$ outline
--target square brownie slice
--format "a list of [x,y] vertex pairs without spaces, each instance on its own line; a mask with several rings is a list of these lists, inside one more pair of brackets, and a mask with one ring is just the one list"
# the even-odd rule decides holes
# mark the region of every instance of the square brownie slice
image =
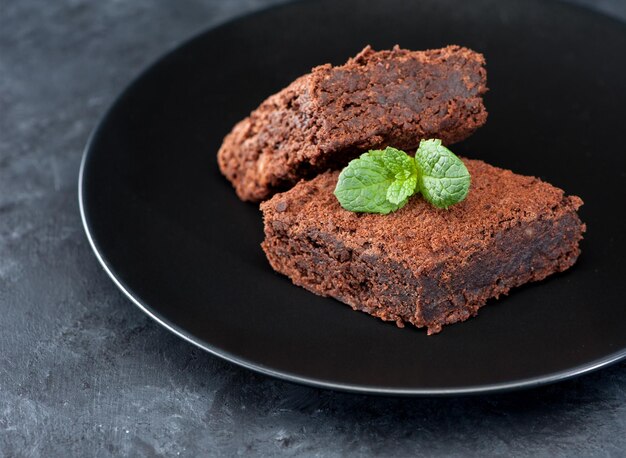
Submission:
[[218,154],[219,166],[242,200],[261,201],[278,192],[287,190],[303,178],[310,178],[329,169],[341,168],[363,152],[384,145],[393,145],[399,149],[414,150],[423,138],[441,138],[446,145],[465,139],[486,122],[487,115],[482,96],[487,91],[485,61],[481,54],[459,46],[423,51],[411,51],[395,47],[391,50],[374,51],[369,46],[342,66],[320,65],[266,100],[246,118],[238,123],[225,138]]
[[359,310],[386,320],[394,321],[402,328],[406,322],[427,329],[429,334],[438,333],[443,325],[463,321],[475,315],[487,300],[508,293],[510,289],[528,282],[541,280],[551,274],[565,270],[574,264],[580,252],[579,243],[585,228],[576,211],[583,203],[579,197],[565,195],[563,191],[534,177],[524,176],[474,160],[463,159],[473,179],[468,196],[464,201],[445,210],[435,208],[418,195],[411,198],[405,207],[388,215],[354,213],[343,209],[333,194],[339,172],[326,172],[309,181],[302,181],[290,190],[275,196],[261,205],[266,237],[262,246],[272,267],[299,285],[319,295],[333,297]]

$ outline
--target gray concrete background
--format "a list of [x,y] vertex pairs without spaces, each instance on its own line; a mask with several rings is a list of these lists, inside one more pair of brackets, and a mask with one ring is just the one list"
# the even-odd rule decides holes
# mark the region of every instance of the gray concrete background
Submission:
[[[273,0],[114,1],[60,0],[0,0],[0,457],[117,456],[279,455],[304,456],[386,455],[507,456],[623,456],[626,445],[626,363],[564,383],[535,390],[504,395],[446,399],[395,399],[350,395],[302,387],[257,375],[204,353],[159,327],[122,296],[98,265],[83,234],[77,205],[76,182],[82,149],[92,127],[116,95],[141,68],[180,41],[213,24],[277,2]],[[575,0],[626,19],[626,0]]]

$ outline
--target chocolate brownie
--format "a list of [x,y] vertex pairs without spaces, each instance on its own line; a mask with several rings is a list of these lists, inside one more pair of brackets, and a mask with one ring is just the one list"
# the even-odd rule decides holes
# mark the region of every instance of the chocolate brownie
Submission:
[[366,150],[386,146],[409,150],[415,149],[422,138],[440,138],[447,145],[464,139],[485,123],[487,116],[481,97],[486,90],[486,73],[483,55],[457,45],[426,51],[409,51],[396,47],[390,50],[376,52],[368,46],[344,65],[335,67],[328,64],[317,67],[265,101],[227,135],[218,153],[218,160],[221,171],[232,182],[240,199],[251,201],[262,201],[279,191],[287,190],[302,178],[309,178],[328,169],[340,168]]
[[443,325],[463,321],[474,315],[487,300],[508,293],[511,288],[542,279],[572,266],[580,253],[579,243],[586,228],[575,211],[583,204],[579,197],[565,195],[563,191],[534,177],[518,175],[477,160],[463,159],[473,179],[467,199],[447,210],[437,209],[418,196],[412,197],[404,208],[388,215],[355,213],[342,209],[333,193],[339,172],[326,172],[309,181],[302,181],[289,191],[278,194],[262,204],[266,237],[262,246],[272,267],[287,276],[295,283],[319,295],[333,297],[359,310],[396,323],[401,327],[406,323],[428,328],[428,334],[439,332]]

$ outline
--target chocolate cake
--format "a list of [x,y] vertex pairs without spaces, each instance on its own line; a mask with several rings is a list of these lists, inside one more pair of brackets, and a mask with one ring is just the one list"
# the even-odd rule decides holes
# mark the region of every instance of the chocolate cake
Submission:
[[289,191],[278,194],[262,204],[266,238],[262,245],[272,267],[290,278],[294,283],[322,296],[330,296],[381,319],[395,321],[400,328],[406,323],[428,328],[428,334],[439,332],[443,325],[463,321],[474,315],[487,300],[508,293],[511,288],[542,279],[572,266],[580,253],[579,246],[585,227],[575,211],[582,205],[582,200],[538,179],[491,166],[481,161],[463,159],[473,179],[469,194],[464,201],[445,210],[436,209],[419,196],[412,197],[404,208],[387,215],[355,213],[342,209],[333,193],[339,172],[326,172],[309,181],[302,181]]
[[226,136],[218,154],[220,170],[233,183],[239,198],[250,201],[262,201],[279,191],[287,190],[301,179],[312,177],[323,171],[340,168],[365,151],[387,145],[406,150],[414,150],[422,138],[439,138],[447,145],[464,139],[485,123],[487,116],[481,97],[486,92],[486,72],[482,55],[466,48],[455,46],[425,51],[409,51],[398,48],[376,52],[368,46],[343,66],[334,67],[328,64],[317,67],[265,101]]

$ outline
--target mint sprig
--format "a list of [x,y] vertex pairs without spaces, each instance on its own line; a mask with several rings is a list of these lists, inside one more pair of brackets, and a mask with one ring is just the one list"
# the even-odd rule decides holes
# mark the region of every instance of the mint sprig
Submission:
[[420,191],[427,201],[439,208],[447,208],[465,199],[469,190],[470,180],[469,172],[461,160],[441,144],[441,139],[421,140],[414,159],[403,151],[391,147],[381,150],[371,150],[350,162],[341,173],[334,193],[343,208],[349,211],[387,214],[403,207],[411,196]]

